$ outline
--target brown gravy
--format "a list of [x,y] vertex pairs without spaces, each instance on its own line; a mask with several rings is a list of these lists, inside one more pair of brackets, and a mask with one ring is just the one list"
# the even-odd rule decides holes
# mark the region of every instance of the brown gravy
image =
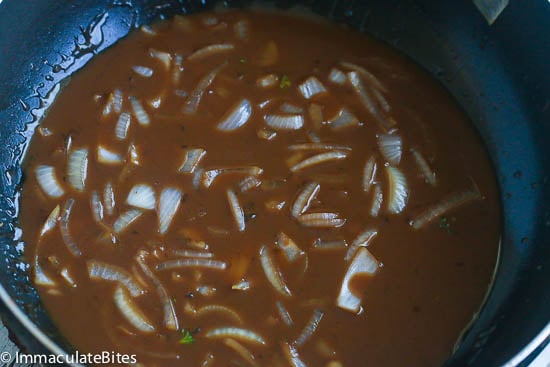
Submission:
[[[495,178],[487,154],[466,117],[440,85],[404,57],[376,41],[342,27],[283,15],[248,11],[233,11],[177,18],[136,32],[93,60],[71,80],[47,114],[31,144],[26,160],[27,179],[22,193],[21,220],[34,280],[48,311],[66,338],[83,352],[117,351],[136,355],[143,366],[344,366],[438,366],[449,356],[460,333],[480,306],[493,272],[499,240],[499,206]],[[346,288],[341,286],[349,267],[358,270]]]

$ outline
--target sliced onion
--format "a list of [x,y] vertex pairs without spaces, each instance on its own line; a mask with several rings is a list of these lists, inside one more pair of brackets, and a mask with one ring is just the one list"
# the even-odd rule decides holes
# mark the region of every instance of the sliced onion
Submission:
[[243,359],[250,365],[253,367],[260,367],[259,364],[255,361],[254,356],[248,349],[241,344],[236,341],[236,340],[228,338],[228,339],[223,340],[225,345],[233,350]]
[[99,194],[97,191],[93,191],[91,195],[91,207],[92,215],[94,219],[97,223],[103,223],[104,215],[104,207]]
[[367,161],[364,167],[363,172],[363,178],[362,183],[363,191],[366,193],[370,192],[369,191],[373,184],[374,185],[376,179],[377,165],[374,156],[371,156]]
[[420,152],[416,148],[411,148],[411,152],[414,158],[416,163],[420,170],[423,176],[425,181],[432,186],[437,186],[437,180],[436,175],[426,160]]
[[110,92],[109,97],[106,104],[103,109],[102,114],[103,116],[107,116],[111,114],[113,112],[117,113],[117,114],[121,112],[122,108],[123,100],[123,95],[121,90],[117,89],[115,89],[111,94]]
[[217,260],[196,258],[188,258],[182,259],[170,260],[157,264],[156,269],[158,271],[185,268],[202,268],[214,270],[224,270],[227,268],[227,264],[225,262]]
[[125,113],[121,113],[117,121],[115,128],[115,135],[117,139],[121,140],[125,140],[127,136],[131,121],[131,116],[129,113],[123,112]]
[[321,228],[338,228],[342,226],[346,223],[346,219],[342,218],[337,213],[323,212],[318,213],[313,213],[303,214],[298,217],[298,222],[304,226],[308,227]]
[[34,283],[38,285],[49,287],[53,287],[57,285],[57,283],[47,275],[45,273],[39,263],[38,259],[38,255],[34,255]]
[[277,240],[277,244],[278,248],[282,250],[285,257],[288,262],[291,263],[295,262],[299,258],[306,254],[301,250],[292,238],[291,238],[283,232],[279,232]]
[[290,167],[290,172],[296,172],[315,165],[328,162],[340,160],[347,158],[350,152],[340,151],[331,151],[329,152],[321,153],[308,158]]
[[312,247],[313,249],[324,250],[339,250],[347,248],[348,245],[345,239],[339,239],[327,240],[319,238],[317,238],[313,243]]
[[146,184],[136,184],[130,191],[126,200],[127,204],[141,209],[150,210],[154,209],[156,204],[156,197],[155,193],[153,189],[150,185]]
[[287,102],[284,102],[279,108],[280,111],[284,113],[293,114],[301,114],[305,111],[304,110],[303,108]]
[[233,327],[223,327],[219,328],[210,329],[204,336],[209,339],[220,339],[231,338],[246,342],[255,344],[266,345],[266,342],[264,338],[251,330]]
[[172,76],[171,74],[172,83],[173,85],[177,85],[180,81],[181,76],[181,72],[183,71],[182,65],[183,61],[183,56],[179,54],[176,54],[174,60],[174,66],[172,70]]
[[380,185],[376,184],[375,186],[374,184],[373,195],[373,199],[370,210],[369,212],[372,217],[377,217],[381,208],[383,200],[383,193],[382,189]]
[[256,84],[258,87],[265,88],[271,88],[277,86],[279,83],[279,77],[275,74],[268,74],[261,77],[256,80]]
[[183,112],[186,114],[191,114],[195,113],[200,103],[204,93],[208,87],[212,84],[217,75],[226,64],[225,63],[218,66],[211,71],[202,78],[199,81],[196,86],[190,94],[184,104]]
[[69,230],[69,221],[75,201],[73,198],[69,198],[66,202],[61,212],[59,219],[59,225],[62,238],[65,244],[69,250],[73,255],[78,257],[82,255],[82,253],[72,236]]
[[388,178],[388,187],[389,185],[388,194],[388,211],[393,214],[397,214],[403,211],[407,203],[409,193],[406,178],[404,174],[398,169],[394,167],[390,166],[385,167]]
[[161,235],[166,233],[180,205],[182,197],[182,193],[179,189],[172,187],[167,188],[163,189],[160,195],[158,203],[158,230]]
[[115,199],[113,187],[111,182],[107,182],[105,185],[103,193],[103,198],[105,209],[106,214],[110,216],[114,214],[115,203]]
[[194,173],[200,162],[204,157],[207,153],[205,149],[199,148],[195,148],[186,150],[183,162],[177,171],[184,173]]
[[293,217],[298,218],[302,214],[306,212],[313,201],[317,196],[320,190],[320,183],[312,182],[305,185],[304,187],[299,193],[291,208],[291,213]]
[[354,71],[348,73],[348,79],[359,98],[360,101],[370,114],[374,116],[376,120],[379,125],[384,131],[389,132],[395,127],[395,121],[392,119],[385,118],[377,105],[373,100],[370,94],[356,72]]
[[329,125],[331,129],[337,131],[346,128],[359,125],[359,120],[348,108],[344,107],[339,110],[336,116],[335,116],[329,120]]
[[261,264],[267,279],[277,292],[282,295],[286,297],[290,297],[292,295],[290,290],[286,284],[279,270],[276,266],[272,255],[268,247],[262,246],[259,253],[260,257]]
[[228,111],[216,128],[219,130],[226,131],[232,131],[242,127],[248,122],[252,114],[252,107],[250,101],[246,99],[242,99],[242,100],[231,108],[229,112]]
[[430,223],[439,217],[448,212],[473,201],[482,199],[481,193],[479,191],[476,186],[474,189],[456,192],[448,196],[440,202],[429,207],[416,216],[410,221],[410,225],[415,229],[419,229]]
[[312,76],[307,79],[302,83],[298,87],[298,89],[302,95],[306,99],[310,99],[315,96],[321,94],[326,93],[327,90],[321,82],[316,77]]
[[192,185],[195,190],[199,190],[203,179],[204,172],[205,172],[203,168],[197,168],[193,174]]
[[295,347],[300,347],[304,345],[311,337],[317,330],[320,323],[324,315],[323,311],[319,309],[315,309],[311,317],[306,325],[294,343]]
[[376,89],[387,94],[388,90],[385,85],[384,85],[369,71],[365,68],[361,66],[348,62],[343,62],[339,63],[345,68],[356,71],[358,73],[365,79],[367,83],[375,89]]
[[69,154],[67,166],[68,174],[68,180],[70,185],[76,190],[81,192],[84,191],[85,187],[88,170],[88,148],[81,148],[73,151]]
[[356,253],[356,254],[349,266],[343,279],[337,301],[337,306],[347,311],[357,314],[361,312],[361,299],[354,294],[353,293],[350,288],[350,282],[355,276],[364,275],[372,276],[377,272],[379,265],[378,261],[375,258],[366,248],[360,248]]
[[95,260],[88,260],[87,265],[88,275],[91,280],[101,280],[118,283],[126,288],[132,297],[137,297],[145,293],[145,290],[136,281],[132,275],[122,268],[114,265]]
[[197,317],[201,317],[201,316],[213,313],[217,313],[226,315],[234,321],[239,324],[243,324],[243,320],[239,314],[234,310],[226,306],[222,305],[215,304],[211,304],[202,307],[196,310]]
[[248,176],[238,183],[239,189],[241,192],[245,192],[250,190],[261,186],[262,181],[260,180],[255,176]]
[[383,134],[378,136],[377,141],[380,151],[385,159],[393,166],[398,166],[401,160],[402,156],[402,140],[400,136],[396,135],[387,134]]
[[210,187],[218,176],[222,174],[243,174],[255,176],[259,176],[263,173],[263,169],[259,167],[255,166],[250,166],[246,167],[238,167],[220,168],[207,170],[203,172],[202,177],[202,183],[206,188]]
[[240,232],[244,232],[246,226],[245,221],[244,211],[234,191],[228,189],[226,193],[228,199],[230,210],[237,226],[237,230]]
[[237,38],[244,41],[248,40],[249,34],[249,25],[247,21],[245,20],[240,20],[234,24],[234,31]]
[[147,126],[150,125],[150,119],[149,115],[145,109],[142,104],[136,97],[130,95],[129,99],[132,109],[134,115],[139,124],[143,126]]
[[365,247],[369,246],[370,242],[378,235],[378,231],[370,228],[363,231],[354,239],[345,256],[345,260],[348,261],[352,258],[360,247]]
[[155,288],[161,302],[163,306],[164,320],[164,325],[167,329],[174,330],[179,330],[179,325],[178,318],[176,313],[174,305],[165,288],[162,283],[154,274],[144,261],[143,254],[136,257],[136,261],[141,269],[145,275],[151,282]]
[[275,303],[278,312],[282,321],[289,327],[293,326],[293,321],[291,316],[288,311],[280,301],[276,301]]
[[58,221],[61,210],[60,209],[60,205],[58,204],[50,213],[44,223],[40,231],[39,237],[41,238],[57,226]]
[[66,281],[68,285],[74,288],[74,287],[78,287],[76,283],[70,274],[67,268],[63,268],[59,273],[62,278]]
[[334,68],[332,68],[329,73],[328,80],[335,84],[340,85],[346,84],[345,83],[347,78],[344,72],[338,69]]
[[235,290],[244,291],[249,290],[251,286],[249,281],[243,278],[237,283],[232,285],[232,289]]
[[175,255],[178,256],[196,258],[213,258],[214,254],[211,252],[195,250],[174,250],[170,251]]
[[383,94],[377,89],[372,89],[371,91],[378,103],[387,114],[391,111],[391,107],[389,103]]
[[230,51],[234,49],[234,44],[214,44],[199,49],[194,52],[188,56],[187,60],[192,61],[198,60],[213,55]]
[[153,69],[152,69],[148,67],[137,65],[133,66],[132,65],[132,70],[137,74],[141,76],[147,78],[151,78],[149,77],[153,76]]
[[133,165],[139,166],[140,164],[140,156],[138,151],[137,148],[134,143],[131,143],[129,146],[128,152],[127,156],[128,155],[129,162]]
[[318,143],[304,143],[302,144],[295,144],[288,146],[288,149],[292,151],[335,151],[333,150],[340,151],[352,151],[352,147],[345,145],[334,144]]
[[268,128],[262,128],[257,131],[257,136],[261,139],[269,141],[273,139],[277,136],[277,132],[274,131]]
[[122,163],[123,161],[123,157],[119,154],[101,145],[98,145],[97,150],[97,161],[100,163],[110,165],[117,165]]
[[281,343],[281,345],[283,352],[283,354],[290,365],[292,367],[307,367],[307,365],[302,361],[301,357],[298,352],[294,345],[292,345],[286,342]]
[[154,58],[160,61],[163,65],[167,71],[171,69],[170,68],[172,60],[172,55],[169,53],[162,51],[161,51],[154,49],[150,49],[149,52],[150,57]]
[[128,295],[125,289],[118,286],[114,294],[114,302],[117,307],[121,313],[130,324],[138,330],[144,333],[151,333],[155,331],[155,328],[140,309],[135,304]]
[[269,115],[265,115],[264,118],[267,125],[272,128],[276,130],[297,130],[302,128],[304,124],[304,119],[302,115],[280,115],[273,114]]
[[129,209],[121,214],[115,221],[113,224],[113,231],[117,234],[119,234],[126,230],[130,225],[143,215],[142,211],[138,209]]

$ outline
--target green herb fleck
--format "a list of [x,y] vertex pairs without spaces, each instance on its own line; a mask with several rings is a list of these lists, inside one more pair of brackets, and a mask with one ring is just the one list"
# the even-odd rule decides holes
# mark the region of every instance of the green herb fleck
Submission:
[[182,337],[179,341],[180,344],[185,345],[193,344],[195,341],[194,337],[193,336],[190,331],[186,329],[182,329],[181,332],[183,336]]
[[280,83],[280,88],[283,89],[290,87],[292,84],[288,76],[286,75],[282,75]]
[[451,226],[454,221],[455,223],[456,219],[457,218],[452,217],[450,220],[448,217],[444,216],[443,215],[440,219],[439,224],[439,228],[445,231],[449,234],[453,234],[454,232]]

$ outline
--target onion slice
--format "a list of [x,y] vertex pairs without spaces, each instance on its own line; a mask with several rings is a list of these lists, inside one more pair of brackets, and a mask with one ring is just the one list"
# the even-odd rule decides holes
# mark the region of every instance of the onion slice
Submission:
[[285,257],[288,262],[291,263],[295,262],[299,258],[306,254],[300,249],[293,239],[283,232],[279,232],[276,244],[278,248],[282,250]]
[[51,166],[45,165],[38,165],[35,170],[37,181],[43,192],[47,194],[50,198],[59,198],[64,195],[65,191],[56,177],[55,168]]
[[237,226],[237,230],[240,232],[244,232],[246,226],[245,221],[244,211],[234,191],[227,189],[227,196],[231,213]]
[[38,285],[50,287],[53,287],[57,285],[57,283],[47,275],[45,273],[39,263],[38,259],[38,255],[37,253],[34,257],[34,283]]
[[59,225],[62,238],[65,244],[69,250],[73,255],[78,257],[82,255],[82,253],[69,231],[69,221],[75,201],[73,198],[69,198],[66,202],[62,210],[61,214],[59,218]]
[[311,337],[317,330],[322,319],[324,315],[323,311],[319,309],[314,309],[313,313],[308,322],[294,343],[295,347],[300,347],[304,345]]
[[282,321],[289,327],[293,326],[293,321],[291,316],[288,311],[280,301],[276,301],[275,305]]
[[171,64],[172,60],[172,55],[169,53],[162,51],[161,51],[154,49],[150,49],[149,52],[149,56],[152,58],[159,60],[163,65],[167,72],[168,70],[169,72]]
[[256,84],[258,87],[265,88],[270,88],[275,86],[279,84],[279,79],[277,75],[275,74],[268,74],[261,77],[256,80]]
[[207,74],[200,79],[196,86],[192,91],[187,99],[184,104],[183,110],[184,114],[194,114],[196,111],[206,90],[213,82],[221,70],[226,64],[224,63],[215,68]]
[[337,131],[350,127],[359,125],[359,120],[348,108],[344,107],[339,110],[337,114],[328,121],[331,129]]
[[340,160],[347,158],[349,154],[348,152],[340,151],[331,151],[329,152],[321,153],[308,158],[290,167],[291,172],[296,172],[310,167],[316,165],[323,163]]
[[390,166],[385,167],[388,178],[388,211],[393,214],[397,214],[403,211],[407,203],[409,193],[408,188],[407,182],[404,174],[398,169],[394,167]]
[[345,310],[356,314],[360,312],[361,308],[361,299],[351,292],[350,283],[355,276],[362,275],[372,276],[377,272],[379,265],[378,261],[375,258],[366,248],[360,248],[353,259],[348,268],[341,284],[341,288],[337,300],[337,306]]
[[114,214],[115,203],[115,199],[113,187],[111,182],[107,182],[105,185],[103,192],[103,197],[105,209],[106,214],[110,216]]
[[167,188],[163,189],[160,195],[158,203],[158,230],[161,235],[166,233],[180,205],[183,194],[179,189],[172,187]]
[[398,166],[401,160],[402,156],[402,141],[401,137],[397,135],[387,134],[383,134],[378,136],[377,141],[380,151],[383,156],[388,162],[391,166]]
[[377,230],[369,228],[361,232],[353,241],[346,254],[345,259],[347,262],[352,258],[360,247],[367,247],[373,239],[377,236],[378,232]]
[[206,46],[197,50],[187,57],[187,61],[194,61],[202,59],[209,56],[221,53],[230,51],[234,49],[234,44],[215,44]]
[[61,211],[59,203],[50,213],[44,223],[40,231],[39,238],[41,238],[46,234],[56,227],[57,225],[60,213]]
[[113,230],[116,234],[120,234],[130,226],[134,222],[143,215],[142,211],[138,209],[129,209],[121,214],[115,221],[113,224]]
[[291,213],[294,218],[298,218],[302,214],[306,212],[313,201],[317,196],[320,190],[320,184],[314,182],[306,184],[304,188],[299,192],[296,199],[293,204],[291,208]]
[[416,148],[411,148],[410,150],[416,163],[420,170],[424,178],[425,182],[435,187],[437,184],[437,180],[436,175],[426,160],[420,152]]
[[123,157],[119,154],[107,148],[102,145],[98,145],[97,150],[97,161],[100,163],[110,165],[114,165],[121,164],[123,161]]
[[348,62],[342,61],[340,64],[345,68],[355,71],[365,79],[369,85],[376,89],[385,93],[389,92],[385,85],[382,84],[376,76],[375,76],[369,71],[364,67]]
[[88,275],[91,280],[101,280],[119,283],[126,288],[132,297],[137,297],[145,293],[145,291],[139,283],[137,283],[133,276],[121,267],[96,260],[88,260],[87,265]]
[[156,198],[155,193],[151,186],[146,184],[136,184],[130,191],[126,200],[127,204],[141,209],[150,210],[154,209],[156,204]]
[[362,184],[363,190],[366,194],[367,193],[371,190],[370,189],[375,182],[377,167],[376,161],[373,155],[367,161],[365,164],[363,171],[363,177]]
[[346,223],[346,219],[340,217],[338,213],[324,212],[314,213],[303,214],[298,217],[298,222],[304,226],[308,227],[321,228],[338,228],[342,226]]
[[383,192],[381,187],[379,184],[375,184],[377,185],[374,185],[373,193],[373,197],[371,207],[369,212],[372,217],[377,217],[381,208],[383,200]]
[[201,161],[207,153],[205,149],[199,148],[194,148],[190,149],[186,149],[184,159],[178,170],[179,172],[186,173],[190,173],[190,174],[194,173]]
[[258,334],[250,330],[234,327],[221,327],[219,328],[210,329],[205,335],[206,338],[211,339],[219,339],[232,338],[238,340],[255,344],[263,345],[267,344],[264,338]]
[[301,144],[295,144],[288,146],[288,149],[292,151],[348,151],[352,152],[352,147],[345,145],[334,144],[318,143],[303,143]]
[[222,174],[243,174],[253,176],[258,176],[263,173],[263,169],[259,167],[255,166],[249,166],[247,167],[241,167],[221,168],[211,169],[207,170],[202,173],[202,182],[203,186],[207,188],[211,186],[217,177]]
[[336,68],[332,68],[329,73],[328,80],[333,83],[339,85],[344,85],[346,81],[346,76],[344,72]]
[[196,310],[196,316],[199,317],[209,314],[214,313],[223,314],[229,316],[231,319],[239,324],[244,324],[242,317],[234,310],[226,306],[222,305],[215,304],[211,304],[202,307]]
[[184,259],[169,260],[156,265],[156,270],[159,271],[175,269],[188,268],[202,268],[214,270],[224,270],[227,268],[227,264],[222,261],[209,259],[195,258],[188,258]]
[[243,99],[232,107],[229,112],[228,111],[219,124],[218,123],[217,129],[223,131],[232,131],[240,128],[246,124],[249,120],[252,114],[252,106],[249,100]]
[[440,202],[429,207],[419,214],[414,217],[410,222],[410,225],[417,230],[423,227],[442,215],[448,212],[473,201],[483,199],[476,185],[474,189],[459,191],[448,196]]
[[155,331],[155,328],[140,309],[135,304],[128,295],[126,290],[121,287],[117,287],[114,294],[114,302],[117,307],[121,313],[130,324],[138,330],[144,333],[151,333]]
[[348,245],[345,239],[338,239],[328,240],[320,238],[318,238],[313,241],[312,248],[318,250],[341,250],[347,248]]
[[94,219],[97,223],[103,223],[104,217],[104,209],[103,204],[101,201],[99,193],[96,191],[92,191],[90,202],[92,214]]
[[134,115],[139,124],[143,126],[147,126],[150,125],[150,118],[147,112],[140,101],[135,97],[130,95],[129,99],[132,109]]
[[82,192],[85,188],[88,169],[88,148],[81,148],[73,151],[69,154],[67,166],[68,174],[68,180],[70,185],[77,191]]
[[264,116],[264,120],[268,126],[276,130],[297,130],[302,128],[304,124],[304,120],[303,116],[298,114],[290,115],[284,115],[270,114]]
[[271,252],[268,247],[264,245],[261,248],[259,253],[262,269],[263,269],[267,279],[277,292],[282,295],[286,297],[290,297],[292,295],[290,290],[286,284],[279,270],[276,266]]
[[125,113],[121,113],[117,121],[115,128],[115,135],[118,140],[126,140],[131,121],[131,116],[129,113],[123,112]]
[[283,354],[290,365],[290,366],[295,367],[307,367],[307,365],[302,361],[301,357],[298,352],[294,345],[290,344],[286,342],[281,343],[281,345],[283,352]]
[[328,91],[321,82],[316,77],[312,76],[307,79],[297,87],[299,91],[305,99],[310,99],[317,95],[326,93]]

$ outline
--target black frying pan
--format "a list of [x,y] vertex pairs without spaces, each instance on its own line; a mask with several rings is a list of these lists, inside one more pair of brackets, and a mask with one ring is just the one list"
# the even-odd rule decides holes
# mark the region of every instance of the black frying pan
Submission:
[[[543,0],[514,0],[493,26],[489,27],[470,1],[442,0],[306,0],[301,3],[320,14],[372,34],[408,54],[443,83],[469,115],[485,142],[498,175],[503,211],[503,229],[502,248],[496,281],[479,316],[446,367],[525,366],[550,339],[550,14],[550,2]],[[71,350],[52,324],[28,278],[28,267],[21,259],[23,245],[20,241],[17,219],[18,192],[23,178],[20,162],[37,121],[54,96],[55,86],[83,66],[95,55],[141,24],[178,13],[188,13],[212,8],[217,1],[203,0],[4,0],[0,1],[0,265],[0,297],[4,305],[4,319],[23,346],[34,352]],[[225,0],[226,6],[248,6],[248,0]],[[281,0],[275,5],[288,8],[295,1]]]

